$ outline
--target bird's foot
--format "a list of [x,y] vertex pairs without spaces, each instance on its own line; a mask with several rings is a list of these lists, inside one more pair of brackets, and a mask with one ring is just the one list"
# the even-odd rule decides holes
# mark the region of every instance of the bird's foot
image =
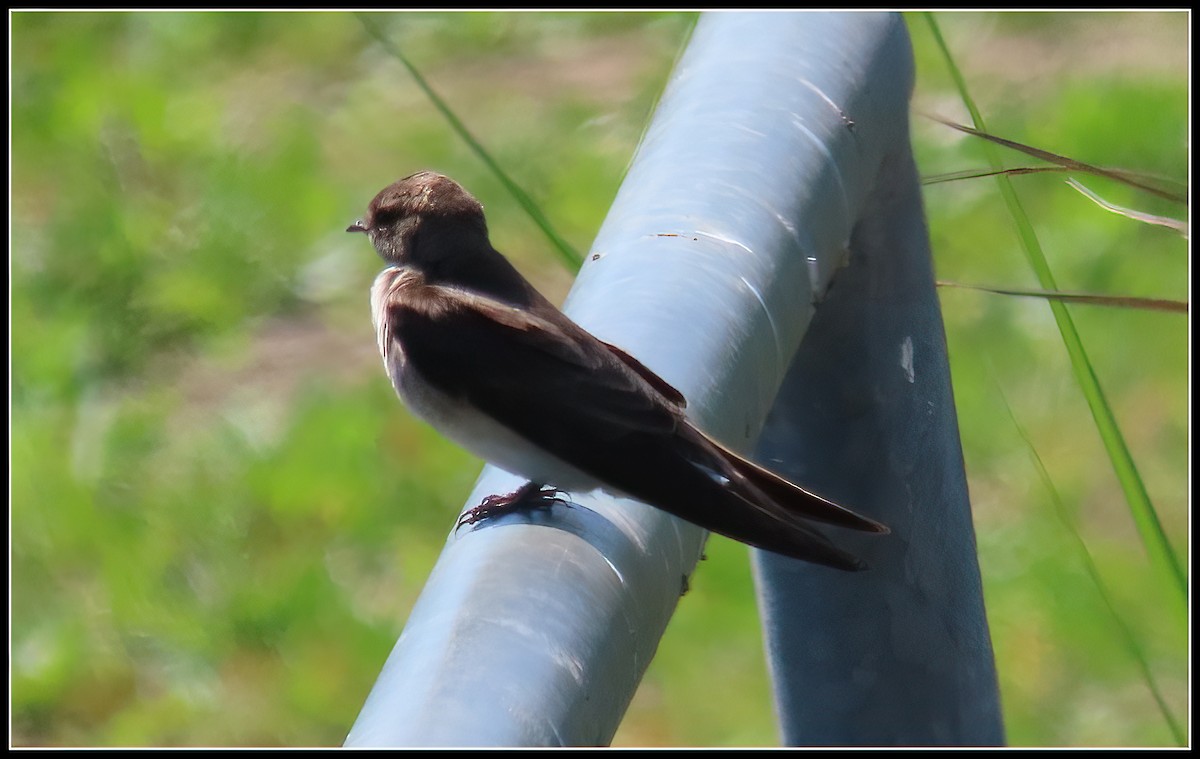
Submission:
[[511,493],[500,495],[490,495],[484,498],[479,505],[463,513],[457,522],[456,529],[511,511],[530,508],[550,509],[555,502],[565,505],[569,502],[561,496],[562,491],[554,487],[530,481]]

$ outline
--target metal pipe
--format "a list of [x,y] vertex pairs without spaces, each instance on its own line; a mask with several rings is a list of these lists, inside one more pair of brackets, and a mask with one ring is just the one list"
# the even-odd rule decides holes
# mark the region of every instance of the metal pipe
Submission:
[[[571,317],[602,339],[620,346],[686,394],[695,421],[732,447],[747,449],[755,439],[817,304],[844,258],[853,225],[863,214],[885,156],[902,151],[912,73],[907,37],[899,16],[880,14],[713,13],[702,16],[564,308]],[[607,744],[613,736],[702,549],[703,531],[641,504],[596,494],[576,494],[571,507],[502,516],[452,535],[348,738],[346,746],[535,746]],[[515,488],[519,481],[489,466],[466,503]],[[837,577],[836,571],[814,567],[819,576]]]
[[908,149],[886,159],[867,211],[852,235],[849,259],[819,307],[785,381],[757,447],[757,459],[833,498],[869,512],[892,527],[888,540],[864,541],[859,553],[874,569],[853,577],[839,576],[762,551],[754,551],[755,578],[783,742],[788,745],[950,746],[1003,744],[1004,736],[993,655],[985,611],[940,310],[935,289],[917,174]]

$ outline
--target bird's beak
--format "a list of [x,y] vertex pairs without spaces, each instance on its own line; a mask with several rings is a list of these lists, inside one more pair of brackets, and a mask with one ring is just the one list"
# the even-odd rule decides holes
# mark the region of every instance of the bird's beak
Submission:
[[361,219],[356,221],[346,229],[346,232],[359,232],[364,233],[368,232],[368,228]]

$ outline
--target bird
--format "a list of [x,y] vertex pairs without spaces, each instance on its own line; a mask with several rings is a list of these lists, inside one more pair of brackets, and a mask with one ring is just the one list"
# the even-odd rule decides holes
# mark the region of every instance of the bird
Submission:
[[600,490],[644,502],[708,530],[767,551],[846,571],[864,570],[867,564],[829,540],[812,521],[883,535],[888,527],[805,489],[743,457],[701,430],[687,415],[685,396],[629,353],[590,334],[544,297],[491,243],[482,204],[452,178],[424,170],[389,184],[370,201],[366,213],[345,231],[366,234],[385,264],[370,291],[371,315],[383,364],[397,394],[413,414],[480,458],[528,481],[514,492],[488,496],[461,516],[456,529],[513,510],[565,502],[560,495]]

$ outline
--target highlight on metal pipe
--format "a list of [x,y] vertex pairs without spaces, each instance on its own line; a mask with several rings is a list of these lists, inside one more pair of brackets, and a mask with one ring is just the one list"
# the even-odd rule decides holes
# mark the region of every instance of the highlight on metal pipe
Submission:
[[[751,450],[771,413],[757,458],[892,526],[890,537],[838,533],[838,542],[864,558],[873,569],[851,574],[761,553],[755,563],[783,741],[789,744],[906,745],[1000,743],[1003,736],[941,327],[908,139],[907,108],[913,73],[907,32],[898,15],[872,13],[710,13],[701,17],[564,307],[568,315],[602,339],[623,348],[684,393],[698,425],[735,449]],[[347,746],[556,746],[609,744],[702,551],[703,531],[641,503],[594,494],[574,494],[571,506],[505,515],[453,533],[346,741]],[[514,489],[521,481],[488,466],[465,504]]]

